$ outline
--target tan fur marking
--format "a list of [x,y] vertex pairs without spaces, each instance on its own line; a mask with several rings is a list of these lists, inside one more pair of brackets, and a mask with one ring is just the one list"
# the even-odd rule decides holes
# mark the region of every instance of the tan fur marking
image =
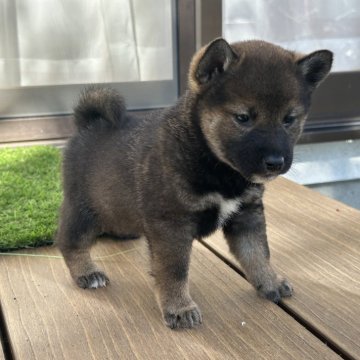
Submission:
[[198,51],[193,57],[190,64],[188,75],[188,84],[189,90],[195,93],[199,93],[200,91],[200,84],[199,84],[197,79],[196,78],[196,73],[198,65],[204,54],[208,46],[209,45],[207,45],[198,50]]

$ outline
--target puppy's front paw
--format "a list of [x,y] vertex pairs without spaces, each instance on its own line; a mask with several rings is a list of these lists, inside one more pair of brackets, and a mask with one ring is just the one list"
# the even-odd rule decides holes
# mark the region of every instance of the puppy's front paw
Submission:
[[275,303],[278,303],[281,299],[283,297],[288,297],[292,296],[293,292],[293,287],[290,282],[286,279],[282,279],[280,278],[272,284],[266,284],[258,286],[257,288],[259,295]]
[[202,316],[200,311],[197,305],[193,303],[193,305],[175,310],[176,311],[164,311],[164,318],[166,325],[172,329],[183,328],[192,328],[202,323]]
[[293,287],[291,283],[286,279],[282,279],[278,288],[280,293],[281,297],[288,297],[292,296],[293,292]]
[[109,280],[107,276],[103,272],[99,271],[96,271],[89,274],[81,276],[79,276],[76,280],[77,285],[81,288],[85,289],[89,288],[90,289],[94,289],[104,287],[109,283]]

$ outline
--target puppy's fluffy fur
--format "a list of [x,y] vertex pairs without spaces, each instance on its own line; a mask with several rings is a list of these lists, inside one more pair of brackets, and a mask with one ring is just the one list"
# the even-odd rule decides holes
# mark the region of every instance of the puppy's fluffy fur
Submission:
[[332,64],[332,53],[325,49],[303,56],[262,41],[241,42],[230,45],[224,39],[217,39],[194,55],[189,72],[189,88],[174,106],[144,118],[136,118],[126,113],[123,98],[114,90],[102,88],[91,88],[83,94],[75,110],[75,118],[78,132],[69,143],[64,156],[64,195],[57,241],[73,278],[80,287],[93,288],[105,286],[109,280],[90,258],[90,246],[101,232],[119,235],[145,235],[149,244],[152,267],[159,302],[166,324],[172,328],[193,326],[201,323],[201,312],[189,294],[188,269],[192,243],[194,239],[207,236],[218,228],[222,228],[231,251],[240,262],[248,278],[260,295],[276,302],[283,296],[291,296],[292,288],[288,281],[277,276],[270,264],[262,199],[264,183],[287,171],[291,165],[294,145],[300,135],[308,112],[313,91],[329,72]]

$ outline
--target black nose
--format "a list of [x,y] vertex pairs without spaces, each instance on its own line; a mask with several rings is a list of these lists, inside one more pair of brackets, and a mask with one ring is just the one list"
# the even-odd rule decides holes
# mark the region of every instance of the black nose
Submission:
[[284,165],[284,158],[285,157],[281,156],[270,155],[264,158],[264,160],[266,170],[273,172],[282,170]]

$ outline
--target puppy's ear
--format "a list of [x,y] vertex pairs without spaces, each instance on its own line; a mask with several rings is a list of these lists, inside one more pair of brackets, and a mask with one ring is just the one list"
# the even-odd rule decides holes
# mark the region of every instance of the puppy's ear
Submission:
[[223,38],[217,38],[208,45],[199,50],[194,56],[190,64],[189,77],[189,85],[190,89],[198,93],[204,85],[211,83],[211,81],[226,71],[232,62],[236,61],[239,57],[228,43]]
[[315,89],[326,77],[330,72],[333,60],[333,53],[328,50],[320,50],[314,52],[299,59],[297,63],[303,75],[311,90]]

